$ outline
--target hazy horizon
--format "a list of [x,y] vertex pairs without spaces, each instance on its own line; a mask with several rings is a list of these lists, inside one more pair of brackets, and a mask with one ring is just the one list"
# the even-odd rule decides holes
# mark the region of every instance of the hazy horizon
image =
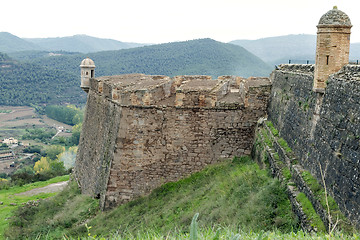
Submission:
[[177,1],[154,0],[150,2],[142,0],[127,0],[121,1],[109,0],[99,1],[91,0],[84,2],[66,0],[59,2],[53,2],[42,0],[27,1],[23,0],[15,0],[13,1],[5,1],[2,5],[3,12],[0,16],[0,31],[7,32],[22,38],[46,38],[63,37],[83,34],[99,38],[112,39],[125,42],[148,43],[154,44],[205,38],[210,38],[222,42],[245,39],[251,40],[293,34],[316,34],[316,26],[321,16],[331,9],[336,5],[349,16],[353,24],[351,42],[360,42],[360,16],[358,12],[360,3],[349,0],[324,0],[314,1],[310,0],[298,1],[275,0],[271,1],[261,0],[246,1],[230,0],[217,1],[213,0],[201,0],[193,1],[189,0]]

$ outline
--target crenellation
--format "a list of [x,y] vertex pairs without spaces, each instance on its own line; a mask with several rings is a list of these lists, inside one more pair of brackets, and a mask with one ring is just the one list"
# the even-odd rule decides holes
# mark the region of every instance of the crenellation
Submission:
[[293,72],[297,74],[308,74],[313,75],[314,73],[315,65],[313,64],[280,64],[277,68],[278,70],[288,72]]
[[244,104],[245,98],[251,99],[253,95],[262,100],[261,92],[254,92],[250,95],[245,97],[244,92],[252,89],[269,87],[271,84],[268,78],[253,78],[245,79],[233,76],[222,76],[217,79],[212,79],[211,76],[177,76],[173,78],[165,76],[149,76],[142,74],[129,74],[125,75],[102,77],[95,79],[91,79],[90,89],[94,91],[113,102],[122,106],[162,106],[167,107],[171,106],[180,107],[192,107],[211,108],[215,107],[222,108],[241,108]]

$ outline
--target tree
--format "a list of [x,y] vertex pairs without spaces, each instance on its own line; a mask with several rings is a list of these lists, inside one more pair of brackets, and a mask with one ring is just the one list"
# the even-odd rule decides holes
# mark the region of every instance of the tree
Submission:
[[65,151],[65,147],[60,145],[53,145],[49,146],[46,150],[46,157],[50,159],[50,160],[54,160],[58,158],[56,157],[61,153]]
[[48,160],[47,157],[41,157],[41,159],[35,163],[34,167],[34,171],[37,173],[42,173],[50,170],[50,165]]
[[57,159],[57,160],[50,161],[50,165],[51,173],[55,175],[56,176],[58,176],[66,174],[66,170],[64,166],[64,163],[61,161]]

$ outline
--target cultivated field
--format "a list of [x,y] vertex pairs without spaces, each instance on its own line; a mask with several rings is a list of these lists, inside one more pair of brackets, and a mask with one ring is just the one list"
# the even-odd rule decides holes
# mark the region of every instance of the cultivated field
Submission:
[[24,106],[0,106],[0,138],[7,138],[12,137],[17,138],[24,134],[26,128],[53,128],[57,130],[62,126],[65,130],[57,136],[70,136],[71,134],[66,132],[66,130],[71,131],[71,126],[56,121],[48,118],[46,116],[38,115],[33,108]]

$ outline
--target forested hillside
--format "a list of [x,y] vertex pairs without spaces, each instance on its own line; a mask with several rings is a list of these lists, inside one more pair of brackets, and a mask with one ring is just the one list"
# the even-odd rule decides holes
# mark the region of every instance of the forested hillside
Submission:
[[44,104],[50,104],[73,103],[77,104],[81,103],[85,103],[85,95],[78,86],[78,76],[64,71],[43,67],[35,64],[27,63],[22,63],[11,60],[7,55],[1,53],[0,58],[0,105],[28,105],[35,104],[39,105]]
[[222,43],[209,39],[202,39],[189,41],[147,46],[138,48],[102,52],[86,54],[63,52],[58,53],[29,51],[12,54],[13,57],[17,58],[17,62],[12,60],[6,55],[1,55],[3,59],[0,74],[1,89],[0,94],[0,105],[60,104],[65,103],[79,104],[85,102],[85,94],[80,88],[80,71],[79,66],[82,60],[88,56],[94,60],[96,65],[95,76],[100,76],[131,73],[141,73],[153,75],[165,75],[169,76],[184,75],[209,75],[216,77],[223,75],[236,75],[245,77],[254,76],[268,76],[272,69],[261,60],[240,46]]
[[31,50],[27,51],[23,51],[7,53],[7,55],[16,60],[21,61],[31,62],[37,59],[52,57],[65,56],[71,55],[73,56],[82,55],[81,53],[77,52],[56,51],[44,51],[34,50]]
[[243,48],[232,44],[227,44],[215,41],[211,39],[196,40],[155,45],[116,51],[109,51],[73,56],[62,56],[47,58],[37,58],[33,62],[43,66],[52,67],[71,72],[75,74],[79,73],[79,65],[82,59],[88,56],[94,60],[96,65],[96,75],[99,76],[132,73],[138,73],[173,76],[180,75],[210,75],[214,77],[222,75],[237,75],[245,77],[254,76],[268,76],[272,69],[260,59]]

